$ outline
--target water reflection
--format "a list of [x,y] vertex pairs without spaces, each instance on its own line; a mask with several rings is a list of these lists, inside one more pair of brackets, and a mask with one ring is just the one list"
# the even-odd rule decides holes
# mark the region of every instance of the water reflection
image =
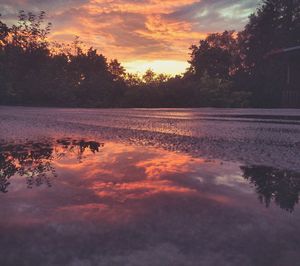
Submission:
[[[138,160],[131,166],[130,160],[110,157],[103,167],[98,167],[91,158],[86,158],[87,152],[95,155],[104,144],[94,141],[79,140],[68,138],[63,138],[55,141],[51,140],[36,142],[29,141],[23,144],[0,144],[0,191],[7,194],[11,176],[17,175],[25,178],[28,188],[44,185],[51,187],[51,180],[57,176],[56,170],[57,166],[65,169],[69,167],[76,169],[75,164],[58,163],[64,159],[68,160],[74,156],[78,165],[86,159],[89,164],[89,170],[85,172],[86,177],[96,175],[92,182],[87,185],[99,196],[103,197],[114,196],[126,200],[130,198],[143,197],[165,191],[192,193],[200,189],[193,183],[188,185],[188,179],[176,178],[176,176],[189,174],[194,176],[197,171],[195,167],[206,163],[202,158],[192,159],[187,155],[174,154],[160,152],[159,156],[152,154],[149,159],[145,154],[141,153]],[[243,178],[254,185],[260,201],[268,208],[273,200],[282,209],[292,212],[299,200],[300,186],[300,174],[292,171],[278,169],[265,166],[241,166]],[[118,150],[117,146],[109,146],[117,155],[130,154],[130,150]],[[104,175],[109,176],[104,180],[98,177]],[[202,183],[210,181],[198,178]],[[117,166],[125,164],[120,171]],[[231,182],[227,180],[225,183]]]
[[260,201],[266,205],[268,208],[273,199],[277,205],[281,208],[293,213],[295,205],[299,202],[300,184],[300,175],[299,173],[287,170],[280,170],[275,168],[264,166],[245,166],[240,168],[242,169],[244,178],[251,182],[255,187],[256,192],[259,196]]
[[13,176],[17,174],[22,177],[26,178],[27,187],[31,188],[35,186],[40,186],[44,184],[51,188],[51,179],[57,176],[55,168],[52,163],[53,161],[61,158],[71,153],[76,154],[78,162],[82,161],[84,154],[87,150],[91,151],[92,153],[99,152],[99,148],[104,144],[95,141],[73,140],[69,138],[63,138],[65,139],[60,139],[55,142],[48,140],[41,142],[35,142],[29,141],[23,144],[0,144],[0,191],[4,193],[8,193],[8,187],[10,184],[9,179]]
[[[238,164],[192,157],[188,154],[105,141],[105,147],[101,142],[65,138],[57,140],[51,140],[14,145],[2,144],[0,166],[2,192],[11,192],[1,196],[0,206],[1,210],[0,229],[0,253],[5,255],[1,256],[1,265],[56,265],[60,266],[89,265],[188,265],[291,265],[300,258],[297,246],[299,242],[299,212],[294,212],[292,216],[276,207],[267,209],[258,202],[250,182],[257,187],[256,191],[269,206],[270,201],[280,202],[278,206],[291,211],[297,202],[299,187],[299,175],[266,167],[242,167]],[[27,190],[24,184],[24,177],[29,187],[40,186],[40,189]],[[52,189],[46,189],[57,174]]]
[[[199,165],[208,165],[209,170],[217,167],[212,162],[209,166],[206,161],[200,158],[192,158],[186,155],[166,152],[150,153],[138,152],[129,148],[116,145],[107,145],[111,152],[106,161],[94,160],[86,157],[87,153],[94,154],[105,144],[94,141],[79,140],[68,138],[35,142],[29,141],[23,144],[0,144],[0,191],[7,194],[10,183],[10,178],[15,175],[25,178],[28,188],[38,187],[43,185],[51,187],[51,180],[57,176],[56,167],[63,169],[77,169],[76,176],[78,175],[80,168],[84,168],[85,174],[78,178],[90,180],[85,187],[92,189],[94,193],[102,198],[111,197],[123,201],[135,198],[142,198],[162,192],[191,193],[202,190],[202,196],[225,200],[222,196],[212,193],[203,192],[206,183],[211,183],[211,178],[202,178],[201,174],[205,176],[205,172],[210,172],[202,167],[199,171]],[[241,166],[241,176],[250,183],[254,185],[260,201],[268,208],[273,200],[282,209],[292,212],[299,200],[300,186],[300,173],[263,166]],[[215,185],[220,184],[220,177],[227,175],[222,168],[221,173],[215,174]],[[238,179],[233,179],[235,184],[228,184],[232,181],[223,178],[223,185],[234,185],[239,183]],[[183,177],[197,176],[197,183],[188,178]],[[75,162],[70,162],[70,158],[76,158]],[[85,159],[88,167],[82,164]],[[139,158],[135,161],[131,161],[135,157]],[[76,164],[82,165],[76,168]]]

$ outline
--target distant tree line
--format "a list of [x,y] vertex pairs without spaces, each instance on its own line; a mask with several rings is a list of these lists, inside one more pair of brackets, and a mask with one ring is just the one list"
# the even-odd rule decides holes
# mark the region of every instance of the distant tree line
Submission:
[[136,74],[127,73],[120,63],[116,59],[108,62],[107,58],[92,48],[83,49],[81,43],[77,37],[72,44],[50,43],[48,38],[51,28],[51,24],[45,22],[45,11],[37,15],[20,11],[18,21],[15,25],[9,26],[0,20],[0,104],[5,105],[63,106],[70,107],[233,107],[278,107],[280,103],[280,91],[285,81],[285,71],[283,64],[279,61],[267,59],[266,55],[274,49],[292,46],[300,45],[300,0],[264,0],[255,13],[250,16],[248,23],[241,32],[229,31],[210,34],[197,45],[191,46],[190,51],[189,69],[183,74],[173,77],[167,75],[154,73],[150,68],[142,77]]

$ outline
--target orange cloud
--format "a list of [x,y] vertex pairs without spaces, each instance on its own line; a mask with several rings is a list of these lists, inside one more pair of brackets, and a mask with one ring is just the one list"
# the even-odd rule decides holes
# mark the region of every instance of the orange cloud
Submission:
[[[256,7],[258,0],[233,1],[223,0],[142,0],[138,1],[128,0],[74,0],[71,5],[69,1],[63,0],[44,1],[36,0],[10,0],[0,2],[0,9],[4,18],[11,21],[18,10],[38,11],[43,9],[47,12],[49,20],[53,22],[53,27],[51,39],[66,42],[70,42],[76,34],[89,46],[93,46],[110,59],[117,58],[122,62],[133,64],[138,61],[144,60],[153,61],[176,61],[180,67],[170,72],[173,74],[184,68],[188,59],[188,48],[206,36],[210,32],[221,31],[225,29],[241,29],[246,22],[248,16]],[[166,68],[166,72],[171,71]]]

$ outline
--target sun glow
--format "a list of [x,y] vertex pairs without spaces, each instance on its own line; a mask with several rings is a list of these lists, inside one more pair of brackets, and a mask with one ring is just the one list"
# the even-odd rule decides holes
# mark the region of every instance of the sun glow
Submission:
[[150,61],[144,60],[138,60],[134,61],[124,62],[123,64],[127,71],[131,73],[137,73],[141,74],[145,72],[147,71],[145,70],[151,69],[155,72],[157,73],[161,73],[173,75],[181,74],[185,72],[189,65],[188,62],[184,61],[176,60],[154,60]]

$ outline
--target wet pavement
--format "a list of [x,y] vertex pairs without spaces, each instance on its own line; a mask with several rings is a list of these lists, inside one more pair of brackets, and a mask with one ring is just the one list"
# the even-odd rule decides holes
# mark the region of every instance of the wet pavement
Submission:
[[115,110],[0,107],[0,208],[1,212],[0,229],[0,265],[189,265],[298,265],[300,258],[300,213],[298,204],[300,188],[300,111],[294,110],[184,109],[125,109]]

